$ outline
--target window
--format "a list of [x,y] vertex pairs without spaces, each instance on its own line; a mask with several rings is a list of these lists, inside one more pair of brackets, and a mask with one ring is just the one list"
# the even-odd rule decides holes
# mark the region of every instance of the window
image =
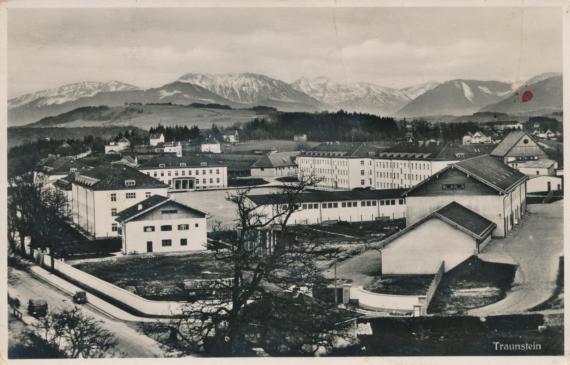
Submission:
[[333,203],[333,207],[336,208],[338,208],[338,203],[334,202],[336,203]]
[[390,200],[390,205],[395,205],[396,203],[396,201],[394,200]]
[[165,247],[172,246],[172,240],[170,239],[164,239],[166,240],[162,240],[162,246]]
[[171,175],[171,173],[170,169],[167,173],[167,174],[170,178]]
[[180,167],[186,167],[187,166],[185,162],[181,162],[180,165]]
[[134,192],[129,192],[125,194],[126,198],[129,199],[135,199],[136,197],[136,193]]
[[402,205],[404,204],[404,200],[403,199],[399,199],[399,204]]
[[161,171],[160,174],[161,177],[164,177],[164,171]]
[[367,201],[366,204],[366,206],[371,206],[372,204],[372,202],[371,201]]
[[362,170],[360,171],[362,176],[363,175],[365,174],[365,170]]
[[442,190],[461,190],[465,189],[465,185],[463,184],[442,184]]
[[219,169],[216,169],[216,174],[219,174]]
[[179,224],[178,226],[178,230],[189,230],[189,224]]
[[202,174],[205,175],[206,175],[206,170],[202,170]]
[[197,170],[196,171],[196,175],[199,175],[199,172],[201,171]]
[[216,178],[216,182],[219,183],[220,183],[220,178]]
[[385,201],[383,200],[380,201],[380,206],[384,206],[385,205]]
[[166,209],[161,211],[161,214],[176,214],[178,211],[175,209]]
[[136,185],[136,184],[135,180],[129,179],[124,181],[124,185],[127,187],[132,187]]
[[376,206],[377,204],[377,202],[376,201],[372,201],[372,206]]
[[113,223],[112,226],[112,230],[113,232],[117,232],[118,230],[118,225],[117,223]]
[[154,177],[157,177],[157,173],[156,170],[153,174]]
[[342,202],[341,205],[341,207],[345,208],[346,206],[346,202]]
[[302,209],[307,209],[307,204],[302,204]]
[[117,200],[117,196],[116,193],[111,193],[110,196],[111,201],[113,201],[113,202]]
[[117,210],[116,208],[112,208],[111,210],[111,214],[112,216],[116,216],[117,214]]
[[323,209],[327,208],[327,204],[325,203],[323,203],[322,206]]
[[145,198],[147,198],[151,197],[151,192],[145,192]]
[[161,227],[161,231],[172,231],[172,226],[170,225],[162,225]]
[[365,180],[361,180],[361,185],[365,185]]
[[199,226],[199,224],[197,223],[195,223],[195,227],[198,228]]
[[210,183],[213,183],[213,178],[210,178]]
[[206,184],[207,180],[206,178],[203,178],[202,182],[205,184]]
[[180,245],[183,246],[187,246],[187,240],[186,238],[182,238],[181,240],[180,238]]

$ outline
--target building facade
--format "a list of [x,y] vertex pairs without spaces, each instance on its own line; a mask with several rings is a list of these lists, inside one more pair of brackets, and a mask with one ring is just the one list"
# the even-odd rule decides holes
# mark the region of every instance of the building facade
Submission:
[[122,239],[122,250],[124,254],[160,252],[197,251],[206,250],[207,240],[207,229],[206,214],[200,211],[159,195],[154,195],[118,213],[116,220],[120,225],[120,231]]
[[117,141],[112,141],[107,145],[105,145],[105,154],[114,154],[119,153],[126,150],[130,147],[130,141],[127,139],[123,137]]
[[170,156],[160,156],[141,163],[137,169],[141,172],[168,185],[172,191],[182,191],[203,190],[224,188],[228,186],[227,165],[211,158],[197,155],[178,157]]
[[514,167],[519,163],[533,160],[548,159],[547,155],[533,138],[528,134],[522,131],[516,131],[508,134],[495,148],[490,154],[491,155],[504,163]]
[[297,176],[298,172],[297,165],[295,160],[299,152],[271,152],[258,159],[251,167],[251,177],[276,177]]
[[94,239],[119,236],[119,224],[114,220],[119,212],[153,195],[167,196],[168,187],[159,181],[151,178],[134,169],[127,167],[115,167],[101,166],[94,169],[72,175],[71,184],[71,207],[73,223]]
[[156,146],[160,144],[165,142],[165,138],[163,134],[161,133],[152,133],[151,135],[150,133],[149,142],[150,146]]

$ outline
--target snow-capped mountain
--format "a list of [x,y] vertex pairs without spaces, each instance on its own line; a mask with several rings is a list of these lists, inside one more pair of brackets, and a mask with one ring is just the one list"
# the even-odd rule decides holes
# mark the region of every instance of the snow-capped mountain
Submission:
[[405,91],[381,86],[375,84],[362,82],[340,83],[332,81],[326,77],[321,76],[313,79],[306,78],[302,78],[292,83],[292,87],[311,96],[333,108],[340,108],[353,111],[369,112],[373,113],[389,115],[398,110],[407,103],[411,99]]
[[205,74],[189,73],[180,77],[177,81],[192,84],[200,86],[229,100],[238,103],[249,105],[259,105],[274,106],[287,109],[308,110],[318,110],[321,106],[319,101],[304,93],[294,89],[288,84],[282,81],[263,75],[251,73],[229,74]]
[[[508,113],[512,114],[534,112],[549,112],[562,110],[562,74],[558,73],[546,73],[533,77],[514,90],[498,102],[483,107],[481,111]],[[525,103],[521,102],[521,97],[526,90],[532,92],[533,98]]]
[[399,111],[398,115],[407,117],[441,115],[468,115],[478,111],[489,104],[493,104],[503,99],[512,92],[512,85],[508,83],[495,81],[466,80],[458,79],[445,82],[422,94],[413,100]]
[[101,92],[110,92],[121,91],[138,90],[139,88],[135,86],[117,81],[103,82],[96,82],[87,81],[69,84],[56,88],[44,90],[19,96],[8,100],[8,108],[14,108],[19,107],[33,102],[36,107],[47,106],[57,104],[61,104],[73,101],[83,97],[89,97]]
[[404,88],[401,88],[400,91],[404,93],[409,99],[410,100],[412,100],[416,98],[420,95],[425,93],[431,90],[440,85],[440,83],[435,81],[428,81],[423,83],[416,85],[409,86]]

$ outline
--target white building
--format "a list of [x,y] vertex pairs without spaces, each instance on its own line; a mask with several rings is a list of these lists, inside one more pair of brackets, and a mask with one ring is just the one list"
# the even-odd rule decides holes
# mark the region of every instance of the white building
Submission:
[[563,182],[561,177],[557,176],[547,176],[544,175],[540,176],[536,176],[530,177],[527,183],[527,193],[543,193],[552,191],[557,192],[561,192],[563,189]]
[[161,133],[152,133],[151,135],[150,133],[149,144],[152,146],[156,146],[160,144],[165,142],[165,138],[163,134]]
[[201,152],[206,153],[221,153],[221,147],[220,143],[216,140],[212,138],[209,138],[205,140],[205,141],[201,143],[200,148]]
[[157,157],[144,162],[139,165],[138,170],[147,175],[169,185],[171,190],[176,191],[183,191],[202,190],[224,188],[228,186],[227,166],[225,164],[205,156],[196,155],[183,157],[167,156]]
[[81,160],[70,156],[65,156],[47,162],[40,168],[38,170],[33,172],[33,180],[35,184],[50,185],[72,173],[87,170],[93,168]]
[[207,241],[207,229],[206,214],[200,211],[159,195],[154,195],[118,213],[115,219],[121,226],[120,230],[122,239],[122,250],[124,254],[157,252],[198,251],[206,249]]
[[230,131],[226,131],[223,135],[223,141],[227,143],[239,143],[239,132],[236,128],[236,130]]
[[182,150],[183,152],[182,146],[180,142],[167,142],[163,144],[163,152],[166,153],[172,153],[176,155],[178,157],[182,157]]
[[443,261],[445,272],[449,271],[470,257],[479,253],[490,241],[492,231],[496,228],[496,224],[476,213],[453,201],[445,206],[430,214],[399,232],[391,236],[383,242],[384,246],[381,251],[381,261],[382,275],[416,275],[435,274]]
[[452,164],[409,190],[405,193],[407,206],[407,224],[413,224],[435,211],[454,201],[473,211],[496,224],[497,228],[492,232],[493,236],[504,237],[519,223],[526,210],[526,188],[527,176],[488,155],[476,157]]
[[[403,190],[399,189],[392,190],[361,190],[330,192],[324,191],[310,191],[298,194],[295,198],[298,207],[291,215],[287,223],[288,225],[303,224],[318,224],[328,221],[338,221],[355,222],[398,219],[405,218],[406,214],[405,200],[402,196]],[[260,209],[261,213],[267,217],[277,216],[286,207],[282,206],[289,203],[287,195],[275,194],[248,195],[249,200]]]
[[274,177],[297,176],[298,171],[296,162],[295,161],[296,157],[300,152],[297,151],[293,152],[277,152],[273,151],[265,155],[255,162],[251,167],[251,177]]
[[297,134],[299,135],[294,135],[293,140],[296,142],[304,142],[308,141],[308,138],[306,134]]
[[470,132],[465,135],[462,140],[463,144],[483,144],[492,143],[492,139],[491,137],[484,134],[484,133],[480,131],[477,131],[473,133]]
[[439,171],[451,163],[484,153],[484,150],[462,147],[435,141],[401,145],[383,151],[374,145],[363,143],[356,144],[348,143],[327,143],[300,154],[296,159],[299,177],[306,176],[313,176],[319,180],[317,187],[345,190],[370,187],[377,189],[390,189],[411,187]]
[[128,139],[123,137],[117,141],[112,141],[107,145],[105,145],[105,154],[114,154],[119,153],[126,150],[130,147],[130,142]]
[[72,176],[71,197],[73,222],[86,233],[95,239],[109,237],[119,236],[119,224],[114,220],[119,212],[153,195],[167,196],[168,186],[163,183],[144,174],[132,168],[124,166],[101,166],[91,170],[83,171]]
[[537,160],[533,160],[515,163],[511,165],[527,176],[555,176],[558,165],[556,161],[548,159],[541,159]]
[[504,162],[512,167],[517,168],[517,164],[523,162],[531,160],[548,159],[547,155],[533,138],[528,134],[522,131],[515,131],[508,134],[493,150],[490,155]]

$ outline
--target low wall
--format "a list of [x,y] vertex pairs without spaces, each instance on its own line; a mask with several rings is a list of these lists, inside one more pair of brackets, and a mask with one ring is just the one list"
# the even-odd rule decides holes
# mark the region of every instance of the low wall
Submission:
[[[188,303],[169,301],[154,301],[143,298],[128,291],[89,274],[59,260],[55,260],[54,268],[58,273],[72,281],[78,282],[88,290],[111,298],[119,302],[141,314],[151,316],[169,316],[181,313],[184,309],[188,309]],[[34,256],[38,263],[42,264],[46,267],[50,267],[51,259],[48,254],[35,253]]]
[[422,300],[423,296],[411,295],[398,295],[375,293],[364,290],[361,286],[356,288],[350,288],[350,300],[358,300],[358,304],[361,308],[378,311],[399,311],[413,313],[415,308],[422,305]]

